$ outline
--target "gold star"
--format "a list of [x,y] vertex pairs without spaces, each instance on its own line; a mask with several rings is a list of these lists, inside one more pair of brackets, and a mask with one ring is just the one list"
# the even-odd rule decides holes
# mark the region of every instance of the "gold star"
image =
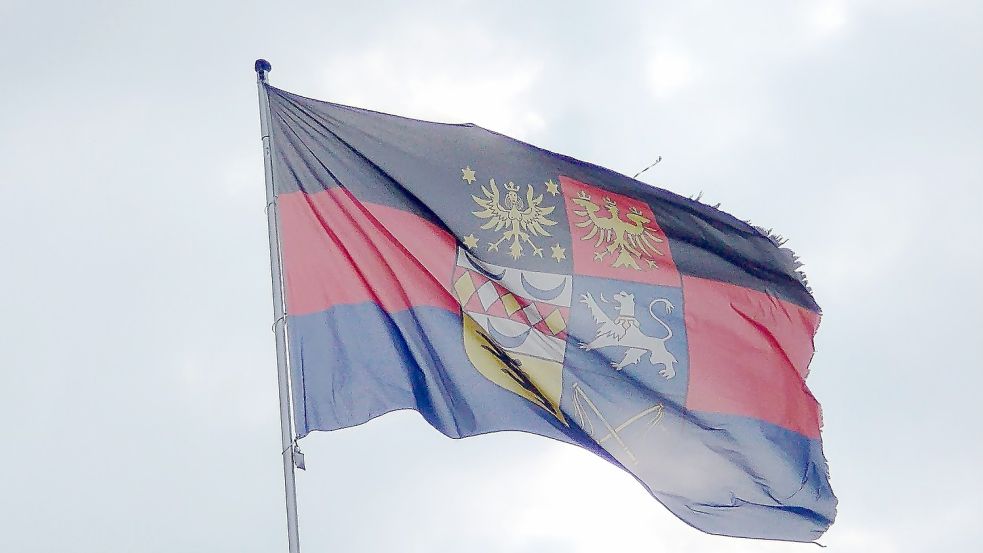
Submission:
[[478,243],[478,239],[472,233],[464,237],[463,241],[465,246],[469,249],[472,249],[476,247]]
[[471,166],[467,166],[462,169],[462,179],[468,183],[469,185],[473,183],[476,179],[476,172],[469,167]]
[[555,259],[558,263],[562,261],[560,260],[566,259],[565,253],[565,249],[558,244],[551,247],[552,252],[551,257]]
[[560,186],[551,179],[545,183],[547,192],[554,196],[558,193],[558,186]]

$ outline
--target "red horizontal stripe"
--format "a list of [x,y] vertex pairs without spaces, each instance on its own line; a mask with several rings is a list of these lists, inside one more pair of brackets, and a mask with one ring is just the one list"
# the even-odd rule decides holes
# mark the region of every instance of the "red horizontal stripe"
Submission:
[[401,311],[412,306],[433,306],[455,311],[460,308],[448,290],[455,265],[456,241],[446,230],[416,215],[387,206],[360,202],[344,189],[337,187],[310,195],[299,192],[280,194],[278,201],[283,262],[288,314],[299,315],[320,311],[335,305],[374,302],[389,312]]
[[813,338],[819,323],[819,314],[760,292],[715,281],[683,276],[685,317],[690,356],[690,370],[687,407],[695,410],[751,416],[789,429],[811,438],[818,438],[821,424],[819,404],[808,389],[804,380],[814,351]]

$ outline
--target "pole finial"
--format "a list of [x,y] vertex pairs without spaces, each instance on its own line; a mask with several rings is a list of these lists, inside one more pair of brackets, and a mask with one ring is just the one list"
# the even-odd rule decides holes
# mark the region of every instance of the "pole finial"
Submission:
[[265,81],[266,79],[266,73],[272,70],[272,66],[267,60],[263,59],[257,59],[254,64],[254,68],[260,80]]

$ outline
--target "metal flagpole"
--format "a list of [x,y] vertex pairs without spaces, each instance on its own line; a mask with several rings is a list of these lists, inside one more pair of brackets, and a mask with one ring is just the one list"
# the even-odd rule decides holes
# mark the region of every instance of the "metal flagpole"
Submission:
[[288,541],[288,553],[300,553],[297,517],[296,489],[294,467],[294,446],[292,422],[290,417],[289,392],[285,330],[286,319],[284,310],[278,229],[278,209],[273,180],[273,164],[270,131],[270,110],[269,97],[265,86],[271,65],[268,61],[260,59],[255,62],[259,100],[261,130],[264,158],[268,228],[274,310],[274,326],[279,393],[282,460],[284,477]]

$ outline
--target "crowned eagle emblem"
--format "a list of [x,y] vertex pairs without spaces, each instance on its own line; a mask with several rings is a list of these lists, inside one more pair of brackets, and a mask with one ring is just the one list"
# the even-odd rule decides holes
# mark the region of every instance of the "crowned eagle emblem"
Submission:
[[489,244],[488,251],[499,251],[499,246],[506,241],[511,241],[508,252],[513,259],[517,259],[524,254],[524,244],[531,246],[533,256],[543,257],[543,249],[537,246],[532,237],[546,237],[551,236],[545,227],[556,225],[556,221],[547,218],[555,210],[555,206],[543,206],[543,194],[536,196],[533,186],[528,185],[524,200],[519,196],[520,187],[511,181],[504,185],[505,191],[504,206],[501,202],[501,193],[494,179],[489,179],[489,186],[481,186],[484,197],[472,195],[473,200],[483,209],[472,213],[479,218],[487,220],[480,228],[497,232],[505,229],[501,237],[496,241]]
[[604,199],[603,204],[608,216],[600,216],[601,206],[593,202],[590,195],[583,190],[572,201],[581,208],[573,213],[586,219],[575,223],[577,227],[591,229],[581,240],[590,240],[596,237],[594,261],[602,262],[607,255],[615,255],[612,267],[623,267],[641,270],[639,261],[646,261],[647,269],[657,268],[655,257],[665,255],[655,245],[664,241],[656,235],[650,224],[651,220],[635,207],[631,207],[623,220],[619,205],[608,197]]

